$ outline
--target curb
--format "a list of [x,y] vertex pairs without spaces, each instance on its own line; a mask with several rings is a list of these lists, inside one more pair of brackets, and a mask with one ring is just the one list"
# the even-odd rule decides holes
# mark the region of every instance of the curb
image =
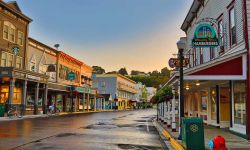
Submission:
[[170,133],[166,130],[154,119],[153,122],[154,125],[160,134],[162,134],[167,141],[170,142],[171,146],[171,148],[169,144],[167,144],[169,149],[182,150],[184,150],[183,146],[173,137],[172,137]]
[[74,115],[92,113],[108,112],[115,112],[120,110],[106,110],[104,111],[94,111],[78,112],[67,112],[57,113],[49,115],[45,114],[39,115],[27,115],[20,118],[18,117],[13,118],[5,117],[0,117],[0,122],[5,121],[12,121],[19,120],[30,119],[39,118],[54,117],[59,116]]

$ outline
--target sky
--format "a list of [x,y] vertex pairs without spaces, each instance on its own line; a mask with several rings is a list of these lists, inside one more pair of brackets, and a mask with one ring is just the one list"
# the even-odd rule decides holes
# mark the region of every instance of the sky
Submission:
[[[52,47],[56,44],[60,44],[59,50],[63,51],[91,66],[97,65],[102,67],[107,71],[116,71],[125,66],[128,71],[137,70],[147,72],[155,70],[159,71],[164,67],[168,66],[168,61],[177,51],[176,43],[181,36],[186,36],[180,28],[192,3],[192,0],[17,0],[22,12],[33,20],[30,25],[29,36],[39,41]],[[10,0],[4,0],[8,2]]]

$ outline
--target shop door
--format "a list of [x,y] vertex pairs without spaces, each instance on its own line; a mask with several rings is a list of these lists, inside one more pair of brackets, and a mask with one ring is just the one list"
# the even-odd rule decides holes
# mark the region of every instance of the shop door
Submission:
[[229,85],[227,86],[222,85],[221,87],[220,85],[220,126],[223,127],[229,127],[230,125],[230,92]]

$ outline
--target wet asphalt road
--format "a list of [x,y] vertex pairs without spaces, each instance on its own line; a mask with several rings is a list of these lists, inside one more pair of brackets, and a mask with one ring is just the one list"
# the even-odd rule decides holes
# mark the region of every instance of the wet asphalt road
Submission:
[[155,117],[156,111],[152,109],[146,110],[125,111],[113,112],[89,113],[78,115],[72,115],[52,117],[41,118],[12,121],[0,122],[0,149],[36,150],[40,149],[45,150],[63,150],[61,149],[70,150],[109,150],[114,149],[123,150],[154,150],[163,149],[160,140],[160,138],[157,131],[153,125],[151,120]]

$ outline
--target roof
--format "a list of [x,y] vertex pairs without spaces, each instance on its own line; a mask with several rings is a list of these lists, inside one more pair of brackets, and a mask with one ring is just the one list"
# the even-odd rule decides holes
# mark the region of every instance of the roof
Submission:
[[204,1],[205,0],[194,0],[191,6],[191,8],[190,8],[188,13],[181,27],[182,30],[186,32],[192,21],[196,16],[197,12],[202,5],[203,5]]
[[32,20],[32,19],[23,14],[21,10],[16,1],[13,1],[6,3],[4,1],[0,0],[0,5],[1,5],[9,11],[14,14],[20,17],[28,22],[31,22]]
[[119,77],[129,81],[135,84],[136,84],[136,82],[132,80],[127,77],[120,74],[98,74],[96,75],[97,79],[99,77],[115,77],[115,78]]
[[75,58],[69,55],[64,52],[60,51],[58,51],[60,56],[64,57],[65,58],[69,61],[76,63],[76,64],[81,66],[81,65],[84,63]]
[[40,45],[46,48],[51,50],[56,53],[58,53],[58,50],[55,49],[37,40],[33,38],[29,37],[28,36],[28,41],[30,41]]
[[19,11],[21,14],[22,12],[16,1],[9,1],[11,2],[7,2],[8,7],[9,6],[17,11]]

